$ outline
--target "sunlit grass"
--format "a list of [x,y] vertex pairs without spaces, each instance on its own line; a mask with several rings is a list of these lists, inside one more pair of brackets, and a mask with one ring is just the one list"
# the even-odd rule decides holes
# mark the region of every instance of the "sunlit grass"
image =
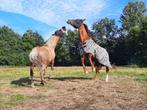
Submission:
[[135,68],[123,67],[119,67],[121,68],[114,69],[112,70],[111,74],[112,76],[116,76],[125,77],[123,76],[131,78],[135,80],[147,82],[147,68]]
[[[49,67],[47,71],[46,72],[46,76],[57,77],[76,77],[91,78],[93,77],[95,73],[90,71],[92,70],[89,68],[88,67],[89,74],[85,75],[83,72],[82,66],[81,68],[79,67],[71,68],[65,67],[61,68],[63,67],[57,68],[55,66],[55,70],[53,71],[51,71]],[[123,67],[119,67],[115,69],[110,69],[109,75],[112,76],[127,76],[134,79],[138,80],[147,81],[147,68],[139,68]],[[29,67],[14,68],[10,68],[6,67],[8,68],[1,68],[0,71],[0,87],[2,83],[4,83],[3,81],[11,80],[21,78],[29,77]],[[105,68],[101,69],[100,72],[99,77],[102,78],[105,76]],[[39,71],[37,68],[33,71],[35,72],[34,76],[37,77],[39,77],[40,76]]]

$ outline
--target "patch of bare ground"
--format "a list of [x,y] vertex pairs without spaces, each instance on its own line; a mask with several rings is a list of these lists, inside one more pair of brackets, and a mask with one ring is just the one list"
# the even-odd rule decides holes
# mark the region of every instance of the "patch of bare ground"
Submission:
[[24,87],[19,90],[20,88],[11,89],[9,92],[15,92],[34,95],[40,94],[44,95],[44,98],[38,100],[34,99],[32,99],[25,103],[20,105],[17,105],[10,109],[15,110],[146,110],[147,108],[147,84],[145,83],[140,83],[131,79],[127,78],[124,78],[112,77],[108,83],[104,81],[100,80],[96,80],[96,81],[88,79],[68,79],[68,78],[64,80],[56,79],[50,79],[46,84],[51,86],[51,88],[47,88],[41,87],[30,88]]

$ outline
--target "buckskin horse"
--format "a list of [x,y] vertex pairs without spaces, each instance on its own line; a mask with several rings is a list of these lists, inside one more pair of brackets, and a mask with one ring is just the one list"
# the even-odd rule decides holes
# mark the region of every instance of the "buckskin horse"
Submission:
[[81,59],[84,71],[84,72],[86,71],[85,68],[84,57],[85,59],[85,53],[88,54],[88,55],[92,68],[94,68],[94,63],[93,65],[92,57],[95,57],[97,59],[98,63],[95,65],[96,73],[93,78],[94,79],[96,79],[99,72],[100,66],[97,64],[99,63],[105,66],[106,68],[106,74],[107,72],[106,79],[105,79],[107,83],[108,81],[108,76],[109,68],[111,68],[111,64],[110,64],[108,52],[106,51],[107,50],[101,47],[93,41],[89,33],[89,31],[87,25],[83,23],[86,20],[84,19],[70,19],[66,22],[75,28],[78,29],[78,30],[80,34],[80,41],[82,45],[83,53],[83,55]]
[[39,66],[38,67],[40,71],[40,75],[41,83],[43,86],[45,81],[44,79],[45,71],[46,70],[48,65],[51,65],[51,69],[53,69],[54,62],[55,56],[55,49],[57,44],[61,38],[62,37],[67,33],[66,29],[67,28],[63,26],[60,30],[55,31],[55,32],[47,41],[43,46],[38,46],[33,48],[29,55],[30,62],[31,62],[30,68],[30,72],[31,82],[33,86],[33,77],[34,73],[33,70],[35,66]]

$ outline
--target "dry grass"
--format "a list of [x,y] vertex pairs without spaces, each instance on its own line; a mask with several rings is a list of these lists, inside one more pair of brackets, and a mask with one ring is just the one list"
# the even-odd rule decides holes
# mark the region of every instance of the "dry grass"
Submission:
[[[17,109],[22,110],[27,110],[31,109],[32,110],[65,110],[115,110],[143,110],[147,109],[147,68],[135,68],[119,67],[110,71],[110,79],[108,83],[104,82],[105,74],[104,69],[102,69],[98,79],[96,81],[92,80],[94,73],[90,72],[88,75],[84,75],[81,67],[56,67],[54,71],[51,71],[49,68],[46,77],[46,82],[47,82],[45,86],[41,86],[39,80],[40,82],[38,70],[36,68],[35,81],[35,88],[31,88],[30,84],[29,75],[29,70],[28,66],[23,68],[0,68],[0,110],[8,110],[6,109],[15,110]],[[51,77],[52,78],[48,79],[49,72]],[[90,71],[90,68],[87,69]]]

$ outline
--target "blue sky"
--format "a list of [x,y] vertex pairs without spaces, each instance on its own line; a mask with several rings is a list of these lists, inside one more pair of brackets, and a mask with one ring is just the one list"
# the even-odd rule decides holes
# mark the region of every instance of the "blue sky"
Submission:
[[120,16],[125,5],[130,1],[143,1],[145,2],[147,0],[82,0],[33,0],[0,0],[0,26],[5,25],[6,25],[10,27],[15,31],[22,35],[27,29],[33,29],[33,31],[37,31],[42,35],[45,40],[57,29],[58,29],[64,25],[68,28],[73,29],[72,27],[66,24],[66,20],[70,18],[86,18],[86,23],[88,24],[89,28],[93,25],[91,24],[102,18],[107,17],[111,19],[115,19],[117,25],[121,25],[119,21]]

